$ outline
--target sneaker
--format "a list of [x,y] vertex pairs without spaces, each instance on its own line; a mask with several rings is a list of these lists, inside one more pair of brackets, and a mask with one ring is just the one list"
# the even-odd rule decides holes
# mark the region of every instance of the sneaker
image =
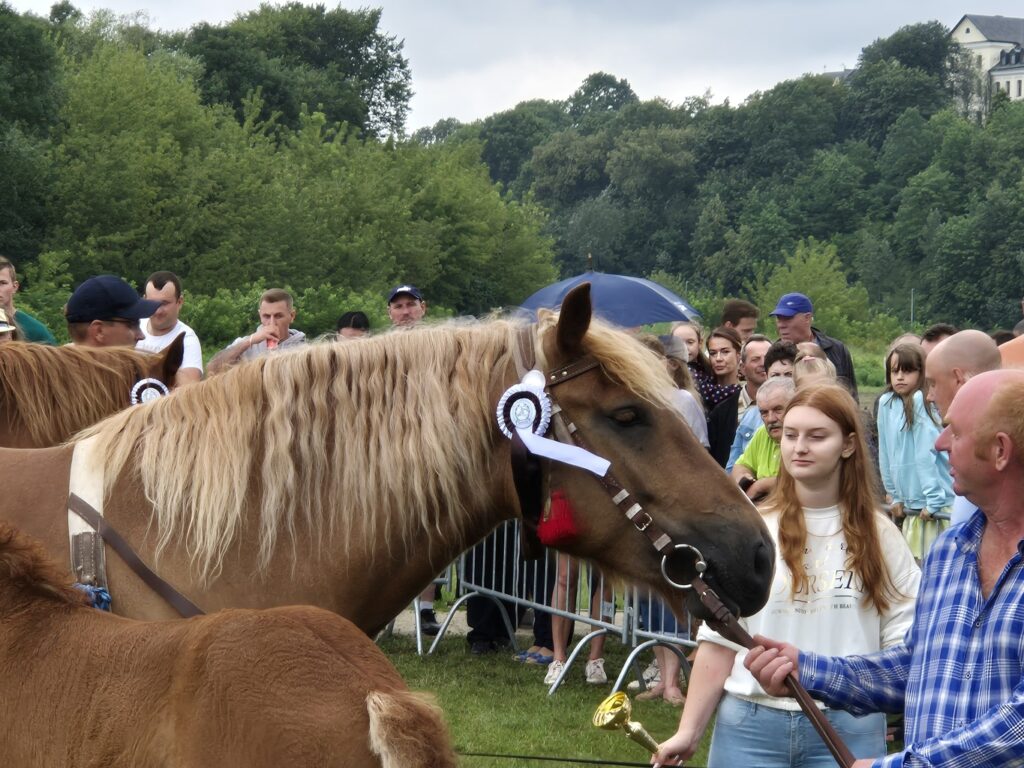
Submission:
[[[645,669],[642,674],[645,686],[645,688],[649,688],[660,683],[660,670],[656,661],[652,661]],[[627,690],[632,691],[636,691],[640,690],[640,683],[636,679],[627,683]]]
[[549,665],[544,680],[544,685],[553,685],[561,675],[564,668],[564,662],[556,660],[553,660]]
[[604,669],[604,658],[598,658],[587,662],[585,670],[586,676],[586,682],[589,684],[606,684],[608,679]]
[[432,609],[422,609],[420,612],[420,629],[424,635],[435,636],[440,632],[440,625],[437,620],[435,613]]

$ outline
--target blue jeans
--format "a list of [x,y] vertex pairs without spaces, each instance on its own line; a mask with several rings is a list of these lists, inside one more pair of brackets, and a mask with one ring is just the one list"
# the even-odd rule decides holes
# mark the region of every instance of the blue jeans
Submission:
[[[737,768],[741,766],[756,766],[760,768],[835,768],[837,763],[803,712],[778,709],[749,702],[726,693],[719,706],[708,761],[708,768]],[[843,711],[829,709],[825,714],[856,758],[877,758],[886,755],[885,740],[886,721],[884,714],[879,713],[856,717]]]

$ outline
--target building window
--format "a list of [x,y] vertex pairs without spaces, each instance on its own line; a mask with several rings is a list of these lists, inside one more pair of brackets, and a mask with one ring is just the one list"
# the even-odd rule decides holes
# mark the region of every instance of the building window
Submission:
[[976,58],[976,65],[979,69],[983,67],[983,57],[979,54]]
[[1016,94],[1018,98],[1022,96],[1022,82],[1021,80],[1017,80],[1017,90]]
[[965,34],[970,34],[971,31],[969,27],[965,28]]

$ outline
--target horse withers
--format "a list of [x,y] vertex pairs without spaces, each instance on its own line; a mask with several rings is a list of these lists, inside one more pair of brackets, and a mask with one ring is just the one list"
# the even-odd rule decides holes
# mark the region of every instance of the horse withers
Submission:
[[[504,520],[523,518],[512,473],[512,445],[498,426],[495,409],[504,392],[522,380],[521,364],[552,372],[587,357],[594,365],[551,389],[563,411],[645,512],[630,519],[589,471],[543,460],[541,469],[550,486],[562,488],[578,513],[577,534],[559,548],[599,565],[605,573],[660,593],[681,613],[683,601],[662,576],[662,555],[641,530],[648,517],[674,541],[700,550],[709,565],[705,578],[728,606],[746,615],[760,609],[767,597],[774,561],[773,546],[758,512],[699,443],[671,403],[672,382],[662,362],[628,333],[592,320],[588,285],[569,294],[559,314],[545,314],[533,327],[505,320],[448,323],[386,334],[351,344],[317,344],[264,356],[142,407],[125,410],[96,425],[68,446],[40,451],[0,450],[0,516],[39,538],[54,557],[66,562],[68,543],[66,512],[72,454],[91,482],[100,483],[105,517],[156,571],[204,610],[310,603],[342,614],[371,635],[385,626],[451,561]],[[108,550],[106,561],[114,612],[137,618],[167,618],[172,610]],[[702,612],[692,597],[687,607]]]
[[410,692],[383,653],[355,626],[333,613],[310,607],[286,607],[263,611],[231,610],[187,620],[144,622],[121,618],[84,606],[83,598],[37,543],[0,523],[0,734],[0,748],[6,768],[105,766],[131,768],[279,768],[453,768],[457,764],[439,710],[424,697]]
[[58,445],[83,429],[130,405],[133,387],[142,381],[152,378],[170,387],[182,362],[184,333],[157,355],[122,347],[94,348],[75,346],[54,347],[36,344],[14,342],[0,346],[0,446],[16,448],[40,448]]

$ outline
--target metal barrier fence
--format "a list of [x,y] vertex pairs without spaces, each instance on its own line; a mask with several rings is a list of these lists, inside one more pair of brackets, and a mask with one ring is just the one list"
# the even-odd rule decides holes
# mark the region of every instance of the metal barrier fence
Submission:
[[[596,642],[611,636],[632,649],[613,685],[613,690],[620,690],[631,676],[636,678],[642,691],[646,686],[638,662],[640,655],[655,646],[667,647],[678,656],[685,676],[690,674],[685,652],[695,646],[688,621],[679,627],[670,610],[657,600],[632,588],[620,592],[595,568],[550,549],[536,562],[521,559],[518,521],[507,521],[471,549],[463,553],[437,582],[450,584],[452,568],[456,573],[456,598],[426,653],[432,653],[445,636],[458,609],[473,598],[490,600],[500,616],[512,650],[516,652],[516,629],[523,610],[533,609],[535,618],[546,611],[552,618],[552,640],[557,626],[568,635],[565,667],[549,689],[549,695],[554,693],[582,655]],[[569,650],[573,635],[569,634],[570,622],[581,622],[590,628]],[[423,637],[419,627],[419,605],[415,603],[417,652],[423,654]],[[565,621],[561,626],[555,616]]]

